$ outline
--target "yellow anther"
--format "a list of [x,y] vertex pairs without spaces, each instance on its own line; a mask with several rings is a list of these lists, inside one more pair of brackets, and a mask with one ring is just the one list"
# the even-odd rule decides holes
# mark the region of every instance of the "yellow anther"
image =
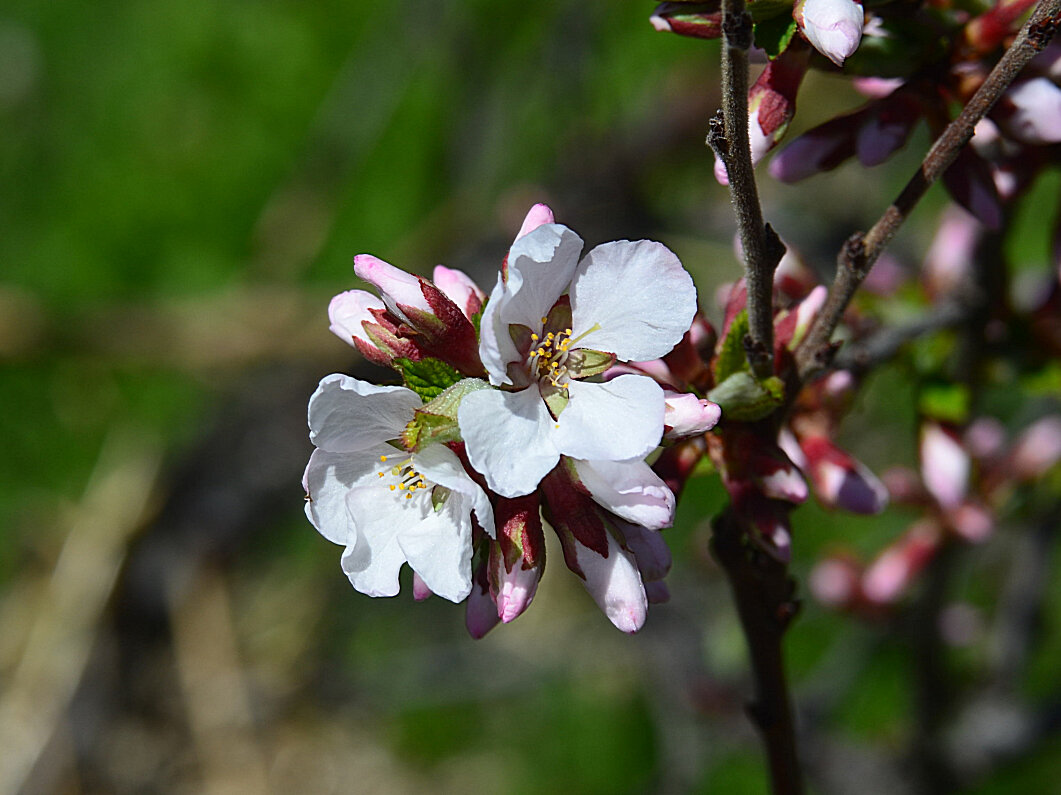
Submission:
[[539,335],[535,333],[532,333],[531,336],[532,341],[536,341],[539,339]]
[[388,460],[388,456],[384,455],[381,455],[380,457],[380,461],[382,462],[386,462]]
[[541,321],[543,324],[547,322],[548,318],[544,316],[542,318],[541,316]]
[[411,499],[413,495],[411,494],[406,494],[405,497],[407,499]]
[[393,484],[392,483],[389,487],[389,490],[394,491],[396,488],[397,487]]
[[379,478],[383,478],[385,473],[381,472],[377,474]]

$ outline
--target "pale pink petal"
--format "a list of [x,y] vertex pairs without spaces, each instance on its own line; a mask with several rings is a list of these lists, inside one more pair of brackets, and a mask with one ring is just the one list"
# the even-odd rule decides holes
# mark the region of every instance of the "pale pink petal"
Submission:
[[624,550],[609,533],[607,558],[577,542],[574,544],[578,565],[585,576],[584,586],[611,622],[622,631],[628,633],[637,632],[644,624],[647,614],[648,601],[640,574],[632,555]]
[[[665,402],[662,388],[649,377],[624,375],[602,384],[573,381],[568,384],[569,402],[556,421],[556,445],[560,452],[573,458],[598,461],[619,461],[644,457],[658,445],[662,436]],[[484,394],[489,390],[481,390],[473,395]]]
[[696,310],[696,291],[691,278],[675,255],[663,245],[650,241],[616,241],[596,247],[579,263],[571,288],[573,347],[610,352],[625,362],[659,358],[669,352],[690,327]]
[[316,447],[333,452],[351,452],[397,438],[403,428],[413,417],[413,411],[421,406],[422,400],[411,390],[397,386],[379,386],[340,374],[332,374],[323,379],[310,399],[308,413],[311,440]]
[[478,640],[485,636],[488,632],[500,622],[497,607],[490,593],[475,585],[470,593],[466,603],[465,623],[467,630],[471,637]]
[[439,265],[434,268],[432,280],[437,288],[470,318],[472,313],[468,311],[468,306],[476,306],[481,307],[487,296],[472,279],[462,271]]
[[596,502],[611,512],[630,522],[654,530],[671,526],[674,517],[675,497],[666,485],[643,460],[621,461],[585,461],[576,459],[573,463],[581,481]]
[[427,312],[434,313],[421,289],[419,277],[397,268],[371,255],[361,254],[354,257],[354,271],[358,277],[377,287],[384,302],[393,314],[408,321],[407,317],[398,307],[398,303]]
[[582,246],[582,239],[567,227],[547,223],[517,240],[510,249],[508,258],[507,281],[499,277],[488,301],[481,320],[480,356],[492,383],[497,386],[513,383],[507,372],[507,365],[520,359],[509,331],[509,325],[518,324],[540,333],[543,320],[559,297],[567,290],[575,271]]
[[[483,474],[492,490],[504,497],[516,497],[534,492],[541,480],[559,461],[559,453],[554,443],[558,437],[555,425],[535,385],[518,392],[484,389],[469,394],[462,400],[458,412],[458,421],[470,463],[479,472]],[[564,414],[571,410],[570,405]]]
[[1004,132],[1010,137],[1027,144],[1040,145],[1061,142],[1061,88],[1046,77],[1035,77],[1012,84],[1002,98],[993,117]]
[[529,607],[535,595],[542,572],[539,567],[524,569],[520,561],[516,561],[511,571],[507,570],[501,558],[499,556],[495,574],[498,584],[495,599],[498,618],[504,623],[509,623],[519,616]]
[[796,19],[807,38],[815,48],[839,66],[857,49],[861,39],[864,22],[864,12],[862,6],[852,0],[805,0],[796,5]]
[[922,479],[927,489],[944,509],[954,509],[963,501],[967,490],[970,466],[969,456],[955,436],[936,423],[928,421],[922,425],[920,449]]
[[337,295],[331,300],[328,310],[330,325],[329,330],[349,345],[354,346],[353,339],[357,338],[368,344],[373,345],[366,333],[362,324],[364,322],[376,323],[376,319],[370,314],[369,309],[385,310],[385,304],[377,297],[363,290],[350,290]]
[[432,594],[430,589],[417,572],[413,571],[413,596],[416,601],[423,601],[429,598]]

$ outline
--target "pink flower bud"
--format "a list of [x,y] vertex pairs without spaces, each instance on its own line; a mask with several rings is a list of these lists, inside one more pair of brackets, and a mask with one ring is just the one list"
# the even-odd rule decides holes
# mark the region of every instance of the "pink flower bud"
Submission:
[[432,595],[432,592],[417,572],[413,571],[413,596],[416,601],[424,601]]
[[1006,441],[1006,434],[1004,426],[997,420],[991,417],[980,417],[973,421],[966,430],[964,440],[965,446],[972,457],[980,461],[989,461],[997,459],[1003,452]]
[[714,427],[721,417],[721,409],[717,404],[690,393],[681,393],[665,390],[664,438],[673,440],[701,434]]
[[[499,554],[496,566],[491,573],[492,592],[495,598],[497,614],[502,623],[509,623],[523,613],[530,605],[535,595],[542,572],[541,566],[536,566],[525,569],[518,560],[509,571],[504,564],[503,559]],[[492,555],[490,564],[494,566],[495,560]]]
[[369,310],[386,310],[383,302],[370,293],[360,290],[351,290],[339,294],[332,298],[328,308],[330,324],[329,330],[349,345],[356,347],[354,339],[359,339],[369,345],[373,344],[365,330],[363,323],[377,323],[376,317]]
[[472,590],[466,602],[465,620],[466,628],[471,637],[478,640],[482,638],[500,622],[497,607],[488,590],[484,592],[478,584],[473,583]]
[[720,38],[722,15],[720,8],[720,2],[711,3],[663,2],[659,4],[650,18],[650,22],[658,32],[671,32],[684,36],[707,39]]
[[855,52],[861,40],[864,23],[864,11],[862,5],[852,0],[799,0],[794,9],[794,17],[801,30],[814,47],[838,66],[842,66],[845,59]]
[[922,478],[927,489],[945,511],[957,508],[963,501],[967,492],[970,467],[969,455],[962,446],[957,434],[953,431],[933,421],[927,421],[922,425],[920,447],[921,470]]
[[882,553],[868,568],[862,578],[862,591],[867,599],[878,604],[891,604],[900,598],[916,576],[934,555],[940,542],[939,528],[934,522],[927,520],[915,524],[899,539]]
[[554,223],[555,218],[552,210],[545,204],[540,203],[534,205],[527,214],[517,235],[515,235],[517,240],[542,225]]
[[471,319],[482,307],[486,299],[486,295],[470,277],[462,271],[439,265],[434,268],[432,279],[436,287],[460,309],[467,318]]
[[1007,136],[1020,142],[1035,145],[1042,145],[1061,142],[1061,89],[1046,77],[1036,77],[1016,82],[1010,86],[998,103],[992,114],[993,118]]
[[402,311],[401,306],[414,308],[426,313],[432,313],[432,309],[425,296],[421,287],[422,279],[414,275],[401,270],[371,255],[361,254],[354,257],[354,270],[356,275],[376,287],[388,309],[396,316],[407,322],[412,323],[411,319]]
[[1043,418],[1031,425],[1020,435],[1010,454],[1010,471],[1016,479],[1026,481],[1035,481],[1043,475],[1061,459],[1061,417],[1054,415]]
[[981,505],[973,502],[965,502],[947,514],[947,520],[952,529],[965,540],[971,543],[981,543],[989,537],[994,529],[995,521],[994,517],[988,509]]
[[[784,134],[796,110],[796,96],[808,65],[808,53],[804,47],[790,47],[769,63],[749,90],[748,97],[749,121],[749,139],[752,165],[756,164],[774,147]],[[728,185],[728,177],[724,164],[716,155],[715,176],[719,184]]]
[[627,552],[608,533],[606,557],[576,541],[573,546],[577,559],[577,564],[583,574],[585,587],[611,622],[620,630],[627,633],[635,633],[642,627],[647,616],[648,602],[643,583],[632,554]]
[[823,437],[809,437],[802,440],[802,447],[807,457],[808,466],[819,500],[828,507],[839,508],[858,514],[871,515],[882,512],[888,503],[888,491],[882,482],[864,465]]
[[623,545],[634,557],[644,583],[662,580],[670,570],[672,563],[672,557],[669,549],[660,532],[627,521],[619,520],[615,524],[622,534]]

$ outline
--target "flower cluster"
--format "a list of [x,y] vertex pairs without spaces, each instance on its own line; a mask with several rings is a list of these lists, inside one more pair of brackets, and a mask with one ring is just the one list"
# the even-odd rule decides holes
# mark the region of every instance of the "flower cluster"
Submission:
[[343,375],[326,376],[309,402],[309,424],[315,449],[304,476],[307,517],[326,538],[345,547],[341,565],[356,590],[379,597],[399,592],[399,570],[407,562],[413,570],[416,598],[433,593],[456,602],[467,599],[466,625],[475,638],[521,614],[533,599],[546,562],[543,516],[560,539],[565,561],[618,629],[634,633],[644,624],[648,603],[668,598],[662,581],[671,559],[659,532],[674,521],[675,495],[644,460],[664,440],[702,434],[719,422],[719,407],[693,393],[668,390],[638,370],[638,364],[665,356],[687,335],[696,310],[695,286],[675,255],[659,243],[622,241],[603,244],[581,257],[583,242],[571,229],[555,223],[548,206],[533,207],[507,256],[489,297],[462,272],[438,266],[429,282],[365,254],[355,258],[355,273],[378,289],[379,297],[357,289],[335,296],[329,308],[331,330],[373,362],[396,369],[405,386],[378,386]]

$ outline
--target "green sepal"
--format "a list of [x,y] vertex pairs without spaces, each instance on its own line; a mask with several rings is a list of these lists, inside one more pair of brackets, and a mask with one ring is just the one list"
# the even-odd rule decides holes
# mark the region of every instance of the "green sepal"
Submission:
[[576,349],[568,354],[565,365],[572,374],[579,378],[590,377],[602,373],[611,367],[615,362],[617,357],[613,354],[589,349]]
[[566,389],[549,386],[542,389],[542,397],[553,418],[557,419],[569,403],[569,397]]
[[457,370],[441,360],[429,357],[416,361],[403,357],[396,357],[392,364],[401,374],[405,386],[415,392],[425,401],[429,401],[439,396],[444,390],[460,381],[463,377]]
[[483,300],[482,304],[479,310],[473,314],[470,319],[475,331],[476,338],[479,339],[480,336],[481,322],[489,298]]
[[[788,7],[789,13],[785,15],[778,14],[755,23],[753,27],[755,45],[766,52],[769,59],[773,60],[787,48],[798,29],[797,23],[791,14],[791,3]],[[753,8],[759,4],[753,4]]]
[[722,417],[727,420],[746,421],[750,422],[764,418],[778,408],[784,402],[784,385],[780,378],[772,376],[758,382],[750,372],[742,371],[731,375],[707,394],[708,399],[718,404],[722,410]]
[[406,450],[413,451],[421,449],[428,444],[453,442],[461,439],[458,421],[458,411],[461,399],[469,393],[490,387],[481,379],[465,378],[445,389],[436,397],[414,412],[414,417],[403,430],[400,436],[401,443]]
[[442,509],[452,490],[442,486],[436,485],[431,489],[431,499],[433,510],[437,513]]
[[971,396],[967,387],[962,384],[935,384],[922,388],[920,393],[918,403],[919,410],[924,416],[941,421],[959,424],[963,423],[968,419],[971,402]]
[[721,384],[733,375],[739,372],[747,371],[749,367],[743,341],[749,330],[749,324],[747,311],[742,309],[734,318],[713,365],[714,375],[716,384]]

